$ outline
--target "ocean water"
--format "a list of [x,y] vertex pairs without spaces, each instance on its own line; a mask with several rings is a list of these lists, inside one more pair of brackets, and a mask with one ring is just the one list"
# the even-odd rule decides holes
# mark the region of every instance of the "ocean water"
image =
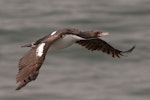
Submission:
[[[150,0],[0,0],[0,71],[0,100],[71,100],[150,100],[150,53],[149,55],[150,47],[149,45],[150,41]],[[34,41],[52,32],[61,28],[68,28],[72,27],[84,30],[99,29],[110,33],[108,37],[103,37],[103,39],[118,49],[125,50],[129,49],[131,46],[136,45],[135,50],[131,53],[126,55],[120,59],[110,57],[109,55],[98,52],[92,52],[87,50],[82,47],[77,45],[61,50],[52,52],[48,52],[46,59],[41,69],[38,78],[19,91],[14,90],[17,86],[15,77],[18,71],[18,61],[28,50],[28,48],[20,48],[21,45]]]

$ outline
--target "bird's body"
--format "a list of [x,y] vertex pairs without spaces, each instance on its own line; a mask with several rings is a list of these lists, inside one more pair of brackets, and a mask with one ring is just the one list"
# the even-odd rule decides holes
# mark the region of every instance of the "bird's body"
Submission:
[[63,38],[58,39],[53,45],[52,43],[50,50],[56,50],[63,49],[70,46],[76,42],[78,40],[84,40],[84,39],[78,36],[72,35],[64,35]]
[[70,28],[72,29],[67,28],[69,29],[63,29],[56,31],[55,31],[48,35],[30,44],[28,44],[21,47],[30,47],[31,49],[20,59],[19,64],[19,71],[16,77],[17,83],[19,84],[16,90],[18,90],[25,86],[28,83],[36,79],[39,73],[39,69],[40,69],[45,59],[46,54],[49,48],[49,51],[62,49],[70,46],[75,43],[80,45],[92,51],[96,50],[97,51],[101,51],[110,55],[113,57],[118,57],[123,56],[123,53],[130,52],[136,47],[134,46],[130,49],[126,51],[122,51],[114,48],[108,44],[108,43],[101,39],[102,36],[108,35],[108,33],[99,31],[100,30],[83,31],[83,32],[76,29]]

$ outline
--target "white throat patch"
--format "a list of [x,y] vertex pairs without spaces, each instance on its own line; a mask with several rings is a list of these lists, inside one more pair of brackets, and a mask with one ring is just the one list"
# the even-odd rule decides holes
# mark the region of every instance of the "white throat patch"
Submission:
[[41,57],[43,54],[45,43],[41,43],[43,44],[40,44],[36,50],[36,56],[37,56]]
[[55,31],[51,33],[51,36],[55,34],[57,31]]

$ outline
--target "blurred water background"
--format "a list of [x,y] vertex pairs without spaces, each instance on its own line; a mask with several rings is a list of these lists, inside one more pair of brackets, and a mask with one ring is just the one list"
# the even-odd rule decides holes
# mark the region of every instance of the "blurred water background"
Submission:
[[[0,100],[71,100],[150,100],[150,53],[149,55],[150,47],[150,0],[0,0],[0,82]],[[16,85],[15,77],[18,71],[18,61],[29,48],[20,48],[21,45],[34,41],[58,29],[68,27],[73,27],[81,30],[100,29],[110,33],[110,36],[102,38],[115,47],[122,50],[126,50],[136,43],[136,49],[130,54],[125,56],[120,59],[116,58],[114,59],[107,55],[100,52],[91,52],[77,45],[73,45],[72,47],[62,50],[48,53],[47,58],[42,67],[39,75],[36,81],[32,82],[19,91],[15,91]]]

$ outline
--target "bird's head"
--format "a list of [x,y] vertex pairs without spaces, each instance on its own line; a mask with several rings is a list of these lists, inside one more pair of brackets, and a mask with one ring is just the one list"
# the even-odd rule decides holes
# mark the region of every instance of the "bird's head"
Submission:
[[92,36],[93,34],[93,37],[100,37],[105,36],[110,34],[107,32],[103,32],[99,30],[92,30],[91,33]]

